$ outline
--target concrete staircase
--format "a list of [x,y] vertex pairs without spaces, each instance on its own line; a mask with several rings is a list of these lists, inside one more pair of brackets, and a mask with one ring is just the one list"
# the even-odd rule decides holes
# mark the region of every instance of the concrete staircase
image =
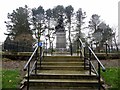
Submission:
[[[81,58],[77,56],[45,56],[42,62],[41,68],[39,63],[38,61],[37,74],[31,74],[30,79],[30,86],[29,90],[98,90],[98,83],[97,76],[95,74],[89,75],[88,66],[85,71],[84,68],[84,64],[83,59],[79,59]],[[24,78],[24,81],[23,79],[22,84],[26,84],[27,80],[27,74]],[[101,83],[103,83],[103,81],[101,78]]]

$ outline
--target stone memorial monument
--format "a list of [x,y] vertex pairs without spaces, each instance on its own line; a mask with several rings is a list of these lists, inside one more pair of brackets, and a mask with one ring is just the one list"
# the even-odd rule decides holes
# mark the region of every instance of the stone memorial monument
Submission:
[[59,15],[59,16],[56,27],[55,26],[56,34],[56,49],[62,50],[60,49],[65,50],[66,48],[66,34],[63,22],[63,15]]

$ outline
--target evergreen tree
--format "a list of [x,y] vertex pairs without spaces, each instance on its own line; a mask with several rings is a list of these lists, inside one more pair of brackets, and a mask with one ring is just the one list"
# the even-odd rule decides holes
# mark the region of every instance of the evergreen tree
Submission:
[[29,11],[27,6],[23,7],[19,7],[18,9],[12,11],[14,12],[10,13],[12,14],[8,13],[8,17],[9,21],[5,21],[7,29],[7,30],[10,36],[11,35],[14,39],[19,35],[25,33],[31,34],[32,36],[32,32],[30,28],[30,24],[29,19],[30,19],[29,15]]
[[[8,17],[7,15],[9,21],[5,21],[7,29],[7,33],[8,32],[6,35],[8,35],[12,41],[11,42],[15,45],[11,45],[15,47],[14,49],[17,49],[14,51],[18,51],[21,50],[19,51],[23,50],[20,48],[25,47],[23,48],[27,47],[25,48],[29,47],[29,50],[28,49],[25,51],[29,51],[31,48],[32,50],[32,44],[34,41],[33,37],[32,36],[32,31],[30,27],[31,23],[30,25],[30,12],[28,7],[27,6],[26,4],[25,7],[20,7],[15,10],[12,11],[14,12],[10,13],[12,14],[8,13]],[[9,43],[8,41],[7,43]],[[20,45],[17,45],[18,44]],[[20,50],[17,50],[18,49]]]

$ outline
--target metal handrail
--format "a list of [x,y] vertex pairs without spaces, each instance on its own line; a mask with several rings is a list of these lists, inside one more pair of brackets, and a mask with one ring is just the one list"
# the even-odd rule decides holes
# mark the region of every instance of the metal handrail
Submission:
[[82,47],[85,47],[81,39],[79,37],[79,41],[81,42]]
[[105,71],[105,68],[96,55],[90,47],[88,46],[89,49],[96,59],[98,63],[99,63],[102,68],[102,71]]
[[[36,73],[37,69],[36,71],[37,59],[37,55],[38,51],[37,53],[38,49],[38,47],[37,45],[34,51],[27,62],[24,67],[24,71],[28,70],[27,71],[27,76],[28,74],[27,81],[27,90],[29,90],[29,81],[30,75],[32,72],[35,66],[35,75],[37,72]],[[31,62],[33,59],[35,54],[36,58],[35,56],[36,60],[35,60],[33,65],[30,70],[30,66]]]
[[[93,51],[89,45],[88,48],[94,56],[95,57],[97,61],[100,65],[101,66],[103,71],[105,71],[105,68],[96,55]],[[85,46],[80,38],[79,39],[80,43],[81,41],[82,47],[86,47]]]
[[38,47],[37,45],[34,51],[28,61],[24,67],[24,71],[26,71],[28,66],[29,66],[30,63],[34,55],[38,48]]
[[[100,69],[102,66],[102,70],[104,73],[106,69],[105,68],[101,62],[93,51],[90,46],[87,46],[87,47],[89,51],[89,58],[88,56],[89,64],[89,75],[90,73],[90,76],[93,69],[96,74],[98,78],[98,90],[101,90],[101,81],[100,79],[101,77]],[[84,48],[84,70],[86,66],[86,64],[85,66],[86,61],[85,57],[86,59],[85,53],[86,49],[85,51],[86,46],[85,46],[80,38],[79,39],[79,40],[81,44],[82,48]],[[91,60],[91,53],[97,61],[98,63],[98,69],[96,69]],[[97,71],[98,71],[98,72],[97,73]]]

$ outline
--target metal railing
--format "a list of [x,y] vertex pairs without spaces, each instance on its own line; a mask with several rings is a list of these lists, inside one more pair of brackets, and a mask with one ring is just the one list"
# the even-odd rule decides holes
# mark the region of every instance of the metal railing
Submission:
[[[27,90],[29,90],[29,82],[30,74],[32,73],[33,69],[35,69],[35,73],[37,73],[37,70],[36,70],[38,58],[37,59],[38,53],[38,46],[37,46],[31,56],[27,62],[24,67],[24,71],[27,71]],[[32,66],[31,68],[31,63],[33,60],[33,59],[35,55],[35,60]]]
[[[100,81],[101,75],[101,71],[100,71],[102,67],[102,71],[105,72],[106,69],[105,68],[94,52],[89,45],[87,46],[83,43],[81,39],[79,39],[80,45],[81,50],[80,48],[81,52],[80,50],[81,54],[81,56],[84,57],[84,68],[85,70],[88,65],[89,67],[89,74],[92,75],[92,72],[96,74],[98,78],[98,90],[102,89],[101,88],[101,79]],[[97,62],[98,64],[96,68],[92,61],[93,57]],[[87,53],[87,51],[88,51],[88,52]]]
[[[41,63],[43,54],[42,51],[42,47],[36,46],[35,50],[34,51],[27,62],[24,67],[24,71],[27,71],[27,90],[29,90],[29,83],[30,75],[34,72],[32,71],[36,71],[33,73],[37,74],[37,67],[38,63],[37,65],[38,60],[40,60],[40,66],[41,68]],[[40,49],[39,50],[39,48],[40,48]],[[32,65],[31,66],[31,64],[32,64]]]

